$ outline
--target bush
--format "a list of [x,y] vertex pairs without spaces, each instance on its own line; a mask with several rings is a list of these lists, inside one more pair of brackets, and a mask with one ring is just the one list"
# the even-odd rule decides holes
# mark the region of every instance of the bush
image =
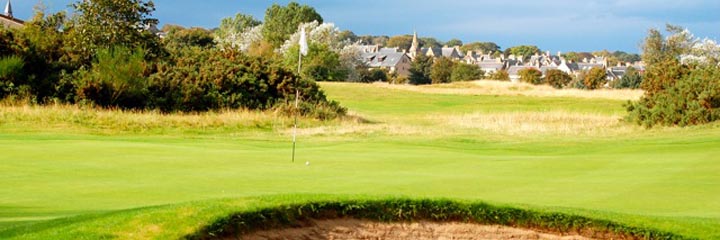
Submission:
[[568,74],[560,70],[554,69],[549,69],[546,73],[545,80],[549,85],[557,89],[561,89],[565,87],[572,81],[572,77]]
[[0,59],[0,98],[3,98],[9,95],[17,93],[17,88],[18,86],[17,81],[23,74],[24,61],[20,57],[14,56],[10,56],[1,58]]
[[456,63],[453,69],[451,77],[451,81],[455,82],[456,81],[463,81],[478,80],[482,79],[485,73],[481,70],[479,66],[470,64],[461,63]]
[[[308,43],[309,50],[307,56],[303,56],[302,61],[301,76],[306,79],[316,81],[342,81],[347,77],[347,73],[341,63],[339,54],[333,51],[326,45],[314,43]],[[294,45],[285,56],[285,66],[289,69],[297,69],[298,65],[299,51],[299,45]]]
[[632,67],[628,67],[625,74],[621,79],[614,81],[612,87],[616,89],[623,89],[627,88],[632,89],[639,89],[642,82],[642,77],[638,71],[634,68]]
[[523,82],[530,83],[535,85],[539,85],[544,83],[542,76],[542,72],[534,68],[527,68],[519,70],[518,73],[520,76],[520,80]]
[[346,110],[337,103],[329,101],[314,81],[305,79],[298,79],[292,72],[287,70],[279,64],[256,57],[248,56],[240,52],[232,50],[205,50],[198,48],[187,48],[179,53],[172,62],[165,62],[158,65],[158,72],[150,77],[149,92],[150,96],[149,107],[159,109],[165,112],[178,111],[202,111],[227,108],[233,109],[240,108],[259,110],[265,110],[276,109],[281,112],[290,114],[295,112],[294,108],[295,88],[299,89],[301,98],[300,114],[321,119],[329,119],[344,115]]
[[670,126],[675,125],[684,126],[702,124],[720,120],[720,69],[715,66],[707,66],[693,70],[690,74],[678,80],[672,85],[668,87],[664,90],[651,95],[646,95],[637,102],[631,102],[625,106],[630,113],[628,119],[642,125],[650,127],[657,124]]
[[587,89],[591,90],[598,89],[604,87],[607,82],[607,74],[605,68],[594,67],[587,72],[583,79],[583,83],[586,88]]
[[101,49],[98,51],[90,69],[82,69],[76,72],[76,79],[75,83],[78,101],[85,102],[89,102],[104,107],[114,107],[138,109],[145,108],[147,91],[146,80],[146,71],[147,67],[145,61],[144,50],[140,49],[133,50],[123,47],[117,47],[109,49]]
[[433,59],[422,54],[418,54],[420,55],[416,56],[411,65],[409,78],[407,82],[414,85],[429,84],[433,82],[430,77],[431,71],[433,64]]
[[433,84],[445,83],[449,83],[451,81],[451,77],[455,63],[451,59],[444,57],[436,59],[432,65],[430,72],[430,77]]
[[509,73],[505,70],[498,70],[489,76],[490,79],[502,81],[510,81]]
[[353,72],[358,75],[355,81],[364,83],[379,82],[387,82],[390,75],[386,69],[373,68],[368,70],[367,66],[362,65],[355,68]]

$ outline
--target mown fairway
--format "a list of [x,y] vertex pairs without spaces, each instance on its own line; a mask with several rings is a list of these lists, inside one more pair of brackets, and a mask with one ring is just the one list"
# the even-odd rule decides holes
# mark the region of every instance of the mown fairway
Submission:
[[572,213],[665,230],[699,238],[720,238],[720,124],[687,128],[644,129],[618,120],[624,115],[622,96],[588,98],[526,94],[526,86],[512,86],[502,92],[491,92],[471,83],[434,87],[396,87],[369,84],[322,84],[329,97],[347,106],[355,119],[324,123],[308,120],[301,121],[297,163],[290,163],[290,119],[259,113],[244,113],[230,117],[220,114],[203,117],[174,116],[172,121],[159,116],[145,117],[140,113],[84,113],[69,107],[3,107],[0,118],[0,238],[15,236],[34,229],[16,227],[61,217],[191,201],[284,194],[309,194],[434,197],[472,200]]

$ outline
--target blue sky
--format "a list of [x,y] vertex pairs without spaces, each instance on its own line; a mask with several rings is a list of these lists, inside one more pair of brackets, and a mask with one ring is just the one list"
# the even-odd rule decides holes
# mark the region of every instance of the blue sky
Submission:
[[[356,1],[334,0],[305,0],[296,2],[313,6],[324,18],[326,22],[333,22],[340,28],[350,30],[358,34],[389,35],[410,34],[415,28],[420,36],[431,36],[443,41],[455,38],[468,42],[475,41],[492,41],[504,48],[522,44],[531,44],[553,52],[568,51],[619,50],[638,53],[640,44],[649,28],[663,28],[666,22],[687,27],[697,36],[720,40],[720,0],[524,0],[505,1],[501,0],[449,0],[441,1],[419,0],[370,0]],[[216,27],[222,18],[234,15],[239,12],[253,15],[259,19],[263,18],[265,9],[274,3],[285,4],[290,1],[233,0],[154,0],[157,9],[154,15],[163,24],[169,23],[187,26]],[[15,16],[24,19],[29,17],[37,0],[13,0]],[[73,0],[42,0],[51,12],[64,10]]]

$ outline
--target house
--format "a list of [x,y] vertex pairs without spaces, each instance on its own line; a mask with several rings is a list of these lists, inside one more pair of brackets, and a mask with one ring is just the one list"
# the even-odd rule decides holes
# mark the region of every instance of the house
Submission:
[[435,58],[444,57],[454,60],[458,60],[462,59],[461,54],[460,54],[458,49],[454,47],[449,47],[437,48],[431,47],[429,48],[423,48],[421,49],[421,53],[425,54],[426,56]]
[[406,53],[402,52],[380,51],[379,52],[369,53],[361,53],[362,60],[369,68],[373,68],[386,69],[391,73],[395,73],[401,76],[410,76],[411,59]]
[[480,67],[480,69],[484,71],[486,75],[490,75],[495,73],[505,68],[505,64],[501,62],[487,62],[483,61],[476,64]]
[[9,28],[20,28],[24,26],[24,21],[20,20],[21,19],[14,18],[13,13],[11,2],[12,1],[8,0],[3,14],[0,14],[0,22],[4,27]]

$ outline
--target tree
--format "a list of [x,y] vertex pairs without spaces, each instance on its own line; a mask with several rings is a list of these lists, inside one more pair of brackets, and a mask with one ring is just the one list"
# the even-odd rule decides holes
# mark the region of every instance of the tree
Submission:
[[568,85],[572,79],[572,77],[568,74],[560,70],[554,69],[550,69],[546,71],[545,82],[546,82],[551,86],[557,89],[561,89]]
[[124,47],[116,47],[108,49],[102,49],[98,50],[97,55],[93,62],[92,67],[88,70],[82,69],[76,72],[76,83],[78,100],[87,101],[103,107],[115,107],[141,109],[145,107],[147,86],[146,71],[147,65],[143,58],[144,51],[141,49],[132,50]]
[[472,42],[474,43],[469,43],[464,45],[460,48],[464,53],[468,51],[474,51],[486,53],[497,52],[501,51],[500,50],[500,46],[492,42]]
[[422,54],[416,56],[411,65],[409,78],[408,80],[410,84],[419,85],[424,84],[428,84],[432,83],[430,76],[431,71],[433,63],[433,59]]
[[434,38],[430,37],[422,37],[418,39],[420,47],[433,48],[439,48],[443,46],[443,44],[438,40]]
[[79,0],[73,4],[76,14],[72,19],[69,36],[71,40],[69,45],[75,53],[74,57],[84,64],[88,64],[98,49],[107,49],[120,46],[130,49],[143,48],[146,52],[146,57],[153,58],[163,56],[159,38],[152,33],[145,31],[146,27],[153,26],[158,23],[157,19],[150,17],[155,9],[154,3],[150,0],[129,0],[125,1],[107,0]]
[[[684,45],[688,45],[690,41],[682,30],[674,26],[668,25],[667,30],[673,35],[666,40],[659,31],[655,29],[651,29],[642,47],[643,51],[642,58],[647,66],[643,81],[641,84],[641,88],[646,91],[646,95],[651,96],[662,91],[666,88],[675,84],[675,81],[682,78],[688,71],[687,67],[681,64],[679,59],[683,52],[681,48],[685,48]],[[682,39],[686,42],[681,42]]]
[[174,28],[169,31],[163,41],[166,47],[170,49],[175,49],[196,46],[194,47],[207,48],[214,46],[214,38],[211,32],[205,29],[201,28],[196,28],[184,29]]
[[593,56],[591,53],[585,52],[568,52],[563,54],[562,54],[565,59],[569,61],[578,62],[582,62],[584,58],[585,59],[589,59],[594,57]]
[[641,60],[641,59],[640,55],[636,54],[632,54],[621,51],[616,51],[612,53],[612,56],[616,58],[619,61],[628,63],[637,62]]
[[448,41],[444,44],[450,47],[459,46],[463,46],[463,42],[461,40],[457,39],[452,39]]
[[477,65],[472,64],[468,64],[461,62],[454,65],[451,77],[451,81],[455,82],[456,81],[462,81],[479,80],[483,78],[484,74],[483,70]]
[[240,13],[237,13],[235,17],[231,17],[222,19],[219,27],[215,32],[215,38],[221,48],[228,48],[234,45],[237,46],[236,44],[241,35],[245,33],[262,24],[259,20],[256,20],[253,16]]
[[602,88],[607,82],[607,74],[605,69],[603,68],[598,67],[594,67],[588,71],[583,80],[584,85],[587,89],[592,90]]
[[642,77],[638,71],[634,68],[632,67],[628,67],[625,73],[622,78],[613,82],[613,87],[617,89],[621,89],[626,88],[635,89],[639,88],[642,81]]
[[527,58],[535,54],[540,53],[540,49],[536,46],[526,45],[519,45],[521,46],[516,46],[506,49],[505,52],[506,55],[511,54],[518,56],[523,56],[521,57]]
[[527,68],[519,70],[518,73],[520,76],[520,80],[523,82],[530,83],[536,85],[542,84],[544,83],[542,77],[542,72],[537,69],[533,68]]
[[454,62],[448,58],[444,57],[439,57],[441,58],[436,59],[432,65],[430,73],[431,82],[434,84],[445,83],[450,83],[454,66]]
[[643,60],[647,65],[641,85],[645,92],[639,101],[630,103],[626,105],[629,115],[627,119],[649,127],[656,125],[678,125],[683,126],[707,123],[720,120],[720,67],[714,57],[720,55],[720,45],[714,42],[696,40],[689,31],[677,26],[668,25],[666,30],[672,35],[664,38],[659,31],[654,29],[650,30],[643,46]]
[[274,4],[266,10],[265,17],[265,26],[262,31],[262,34],[265,40],[269,42],[275,48],[281,46],[289,37],[291,35],[297,31],[300,24],[316,21],[319,23],[323,23],[323,18],[316,12],[314,8],[306,5],[301,5],[295,2],[291,2],[286,6],[281,6],[277,4]]
[[355,42],[359,39],[357,35],[355,35],[355,33],[349,30],[345,30],[340,32],[339,31],[338,38],[341,41],[343,41]]
[[[308,55],[302,58],[302,69],[301,76],[306,79],[316,81],[343,81],[346,75],[341,64],[339,54],[331,50],[327,45],[312,42],[308,43]],[[296,69],[298,63],[299,45],[295,44],[285,55],[285,66],[291,69]]]
[[397,47],[402,50],[407,50],[411,47],[413,39],[413,36],[409,35],[398,35],[389,38],[386,44],[386,47]]

